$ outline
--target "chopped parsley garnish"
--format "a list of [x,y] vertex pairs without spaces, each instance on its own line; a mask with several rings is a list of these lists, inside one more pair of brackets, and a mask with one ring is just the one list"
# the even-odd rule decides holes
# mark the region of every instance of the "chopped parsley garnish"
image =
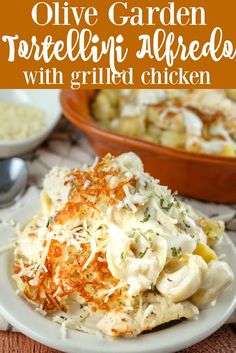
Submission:
[[144,217],[142,221],[141,219],[141,223],[143,223],[147,222],[150,218],[150,214],[147,212],[149,211],[148,208],[147,208],[144,213]]
[[171,249],[172,253],[172,256],[175,257],[179,256],[182,250],[182,248],[181,247],[177,248],[176,247],[172,247]]
[[149,248],[148,247],[143,251],[145,252],[142,252],[139,254],[139,258],[143,258],[147,252]]
[[48,228],[51,223],[52,225],[53,219],[53,217],[49,217],[47,222],[46,227]]
[[153,241],[152,237],[148,237],[148,241],[151,247],[153,247]]
[[127,236],[130,238],[134,238],[135,234],[134,232],[131,233]]
[[78,181],[74,181],[76,180],[72,181],[71,186],[73,189],[78,187]]
[[190,228],[190,225],[187,223],[186,222],[184,219],[183,222],[185,226],[185,227]]
[[153,292],[157,292],[157,289],[154,283],[152,283],[151,286],[151,291]]
[[180,201],[176,199],[176,206],[177,208],[181,208],[181,204]]
[[125,252],[123,251],[121,254],[121,259],[124,260],[125,256]]
[[164,204],[165,202],[164,198],[161,198],[160,201],[160,205],[163,210],[169,211],[173,205],[175,203],[171,202],[170,202],[166,205]]

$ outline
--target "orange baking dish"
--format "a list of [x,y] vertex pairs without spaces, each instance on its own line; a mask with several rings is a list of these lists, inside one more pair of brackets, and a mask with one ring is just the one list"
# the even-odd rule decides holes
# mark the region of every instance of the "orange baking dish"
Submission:
[[177,190],[182,195],[202,200],[225,203],[236,203],[236,158],[232,157],[228,157],[214,156],[200,153],[196,153],[168,147],[158,144],[120,135],[100,128],[93,119],[91,112],[90,105],[96,93],[96,90],[81,90],[77,91],[65,90],[61,92],[61,101],[63,112],[68,120],[83,131],[87,137],[89,142],[99,156],[103,156],[108,153],[116,155],[129,151],[133,151],[140,156],[145,166],[145,170],[155,177],[159,179],[162,184],[166,185],[173,190]]

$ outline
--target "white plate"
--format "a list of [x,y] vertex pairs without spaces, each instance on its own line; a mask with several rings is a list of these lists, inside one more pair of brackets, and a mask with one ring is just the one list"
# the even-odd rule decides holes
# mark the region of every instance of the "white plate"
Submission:
[[15,102],[27,104],[37,107],[44,112],[44,116],[47,124],[44,130],[36,135],[22,140],[16,141],[0,141],[0,158],[4,158],[22,154],[28,152],[32,150],[38,146],[45,140],[56,125],[60,118],[60,114],[61,110],[60,105],[60,90],[45,90],[36,89],[32,90],[22,89],[12,89],[10,90],[0,90],[0,101]]
[[[1,270],[0,283],[0,312],[11,324],[26,335],[50,347],[69,353],[159,353],[168,353],[175,352],[192,345],[204,339],[215,331],[229,318],[236,306],[236,281],[223,293],[217,301],[216,305],[202,311],[197,320],[193,320],[185,321],[166,329],[156,332],[141,335],[136,338],[127,338],[111,339],[70,330],[66,339],[62,339],[60,326],[43,317],[38,313],[34,311],[30,305],[22,298],[16,295],[14,285],[11,280],[12,268],[12,252],[0,254],[0,266]],[[231,267],[236,278],[236,251],[230,239],[226,236],[222,246],[221,252],[226,254],[226,260]],[[29,221],[39,208],[38,202],[34,202],[19,210],[13,218],[23,225]],[[0,246],[6,245],[11,237],[14,236],[14,231],[2,226],[0,228]]]

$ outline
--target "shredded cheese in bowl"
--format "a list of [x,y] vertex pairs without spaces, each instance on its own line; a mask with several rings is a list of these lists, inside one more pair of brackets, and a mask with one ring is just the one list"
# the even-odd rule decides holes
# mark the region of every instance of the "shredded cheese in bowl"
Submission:
[[223,223],[200,217],[176,197],[173,193],[144,171],[141,160],[132,152],[115,157],[107,155],[92,166],[71,171],[65,168],[53,168],[44,181],[44,187],[41,195],[42,209],[20,234],[16,242],[14,268],[14,277],[20,294],[36,307],[36,310],[62,325],[63,330],[68,327],[91,333],[99,333],[110,336],[137,335],[165,323],[182,318],[191,318],[197,316],[200,310],[215,301],[220,294],[233,280],[233,274],[227,263],[220,260],[214,250],[214,246],[225,230]]
[[10,102],[0,102],[0,141],[16,141],[25,139],[36,135],[45,129],[46,125],[46,121],[44,115],[42,111],[36,107],[29,105],[20,103]]

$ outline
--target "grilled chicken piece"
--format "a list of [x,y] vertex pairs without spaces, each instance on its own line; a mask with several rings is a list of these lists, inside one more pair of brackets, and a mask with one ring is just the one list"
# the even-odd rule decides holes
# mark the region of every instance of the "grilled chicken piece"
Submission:
[[118,312],[115,309],[105,314],[103,318],[97,324],[98,329],[106,335],[112,336],[133,335],[137,335],[146,330],[151,330],[156,327],[165,323],[183,318],[190,318],[198,314],[199,312],[196,306],[187,301],[176,304],[170,300],[159,295],[150,293],[144,296],[142,302],[135,310],[131,310],[128,308]]

